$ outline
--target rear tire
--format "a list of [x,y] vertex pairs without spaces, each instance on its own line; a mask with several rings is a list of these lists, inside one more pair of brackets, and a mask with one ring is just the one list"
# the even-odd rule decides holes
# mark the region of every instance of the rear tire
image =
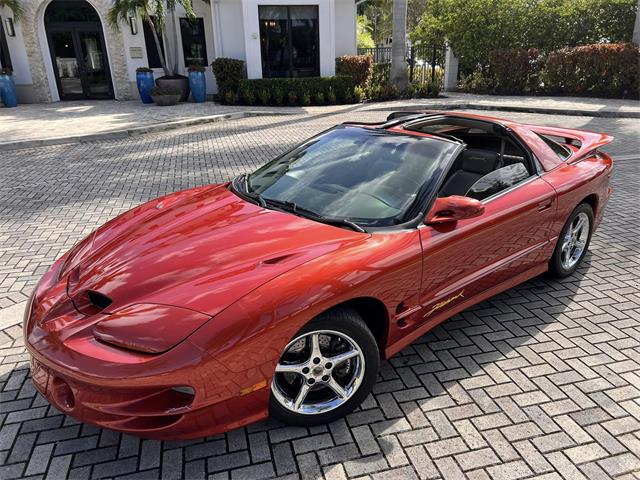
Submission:
[[562,230],[552,257],[549,262],[549,270],[552,275],[558,278],[565,278],[571,275],[575,272],[582,262],[590,244],[593,229],[594,219],[593,211],[590,205],[583,203],[578,206],[570,215]]
[[379,351],[375,338],[358,313],[350,308],[339,308],[323,313],[302,328],[285,348],[277,365],[272,382],[270,402],[270,415],[289,425],[309,426],[329,423],[349,413],[361,403],[371,391],[376,381],[380,360]]

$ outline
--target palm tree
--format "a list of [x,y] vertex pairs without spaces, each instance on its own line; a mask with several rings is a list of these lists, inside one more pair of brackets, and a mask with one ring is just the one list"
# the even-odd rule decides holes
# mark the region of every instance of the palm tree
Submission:
[[393,0],[392,17],[392,51],[391,74],[391,81],[398,89],[401,92],[405,90],[407,86],[408,80],[406,60],[406,32],[407,10],[407,0]]
[[632,40],[633,43],[640,44],[640,0],[638,0],[637,4],[637,8],[635,21]]
[[[191,0],[114,0],[113,7],[109,10],[108,17],[109,24],[115,29],[119,31],[119,22],[127,23],[130,16],[140,15],[143,21],[148,24],[152,33],[162,68],[166,76],[175,76],[178,71],[178,53],[177,30],[174,23],[174,11],[179,4],[183,7],[188,18],[195,19]],[[171,22],[172,42],[165,42],[172,44],[173,62],[170,69],[161,48],[160,37],[166,35],[166,22],[168,18]],[[1,1],[18,1],[16,0],[0,0]]]
[[23,8],[19,0],[0,0],[0,8],[7,7],[13,13],[14,21],[19,21],[22,16],[24,12]]

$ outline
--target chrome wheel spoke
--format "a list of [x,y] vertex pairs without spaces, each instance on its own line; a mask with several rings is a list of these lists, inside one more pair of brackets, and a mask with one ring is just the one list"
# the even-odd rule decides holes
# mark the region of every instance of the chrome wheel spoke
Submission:
[[307,395],[310,390],[310,386],[305,383],[303,383],[294,401],[293,406],[295,410],[300,410]]
[[322,358],[322,356],[320,348],[319,333],[315,333],[310,336],[311,347],[310,352],[311,359],[316,358]]
[[278,373],[289,373],[302,374],[302,369],[303,369],[305,365],[303,364],[284,364],[278,363],[275,371]]
[[348,393],[332,376],[329,381],[328,381],[326,385],[332,390],[333,390],[340,399],[345,399],[348,397]]
[[585,220],[583,217],[579,216],[572,230],[572,233],[575,232],[575,235],[578,236],[582,233],[582,230],[585,224]]
[[344,362],[359,355],[359,352],[355,350],[351,350],[331,357],[326,357],[326,362],[331,362],[334,366],[334,368]]

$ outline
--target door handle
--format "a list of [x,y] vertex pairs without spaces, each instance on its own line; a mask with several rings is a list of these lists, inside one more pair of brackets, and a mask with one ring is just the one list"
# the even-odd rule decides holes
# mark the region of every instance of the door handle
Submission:
[[538,211],[543,211],[551,207],[552,203],[552,199],[548,199],[543,201],[538,204]]

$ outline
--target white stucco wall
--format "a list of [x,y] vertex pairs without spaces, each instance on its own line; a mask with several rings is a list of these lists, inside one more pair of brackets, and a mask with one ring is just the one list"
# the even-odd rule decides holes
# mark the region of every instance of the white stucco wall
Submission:
[[344,55],[353,55],[357,54],[356,25],[357,16],[355,0],[335,0],[335,56],[338,57]]
[[243,14],[242,0],[211,0],[211,6],[213,14],[213,23],[214,37],[216,41],[216,57],[224,57],[245,60],[245,48]]
[[[137,17],[136,22],[137,22],[138,32],[135,36],[131,34],[131,29],[129,25],[121,25],[121,31],[125,47],[125,55],[127,59],[127,69],[129,81],[135,83],[136,79],[136,69],[140,67],[148,67],[148,62],[143,27],[143,21],[141,17]],[[205,33],[207,56],[208,65],[212,62],[215,57],[214,46],[214,40],[211,7],[201,0],[194,0],[193,7],[196,17],[203,18]],[[187,75],[187,69],[184,64],[184,58],[179,23],[179,19],[186,16],[183,8],[179,6],[175,13],[174,20],[174,25],[177,30],[178,46],[178,74]],[[215,80],[210,68],[207,68],[206,74],[207,88],[207,93],[215,93]],[[143,58],[131,58],[131,47],[137,47],[142,48],[143,54]],[[162,68],[154,68],[154,76],[157,78],[164,75]],[[167,62],[173,53],[168,52],[166,43],[164,52],[168,54]],[[171,26],[168,26],[167,33],[170,34],[170,30]]]
[[336,40],[334,31],[335,25],[335,7],[336,0],[242,0],[244,27],[244,42],[245,46],[248,78],[262,78],[262,70],[260,43],[258,6],[262,4],[273,5],[317,5],[319,18],[320,76],[330,76],[335,74]]
[[15,37],[11,37],[7,35],[6,28],[5,19],[14,17],[9,9],[5,7],[0,7],[0,17],[2,17],[3,26],[5,29],[5,35],[11,59],[15,83],[18,85],[32,85],[32,78],[27,56],[22,29],[22,23],[14,21]]

